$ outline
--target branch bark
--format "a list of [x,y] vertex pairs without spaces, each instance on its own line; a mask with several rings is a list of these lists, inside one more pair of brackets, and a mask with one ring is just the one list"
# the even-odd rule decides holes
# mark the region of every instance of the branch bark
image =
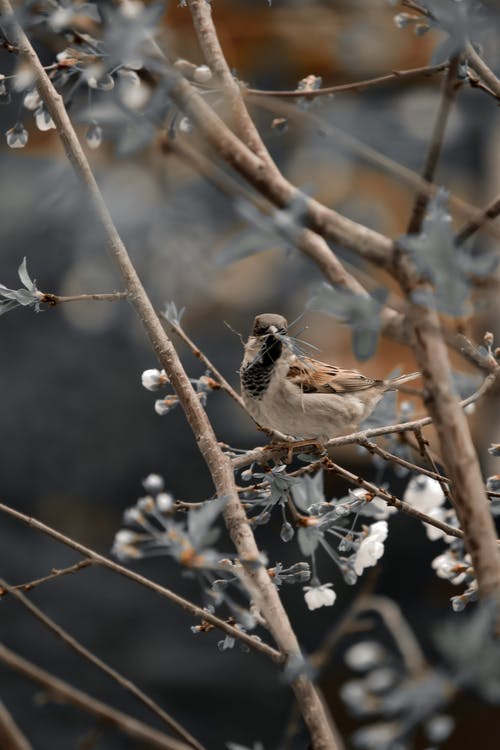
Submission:
[[58,678],[15,653],[4,645],[0,643],[0,661],[44,688],[53,699],[69,703],[108,724],[117,728],[128,735],[160,750],[190,750],[190,746],[172,738],[121,712],[96,699],[82,691],[73,687],[66,682]]
[[32,750],[32,746],[19,728],[1,700],[0,701],[0,746],[6,750]]
[[199,743],[188,731],[133,683],[107,664],[88,649],[29,600],[23,593],[0,578],[0,586],[7,591],[16,599],[37,619],[47,628],[71,648],[93,664],[130,693],[165,723],[168,728],[176,734],[188,745],[196,750],[205,750],[204,746]]

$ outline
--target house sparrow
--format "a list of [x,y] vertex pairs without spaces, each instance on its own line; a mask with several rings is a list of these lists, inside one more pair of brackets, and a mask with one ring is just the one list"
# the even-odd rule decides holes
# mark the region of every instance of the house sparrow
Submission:
[[322,443],[333,437],[354,432],[362,421],[368,417],[387,390],[396,389],[401,385],[418,377],[419,373],[408,374],[389,380],[378,380],[369,378],[355,370],[344,369],[294,353],[287,339],[287,320],[282,316],[274,314],[261,314],[255,318],[252,332],[245,346],[244,356],[240,370],[242,396],[248,411],[258,424],[297,438],[315,439]]

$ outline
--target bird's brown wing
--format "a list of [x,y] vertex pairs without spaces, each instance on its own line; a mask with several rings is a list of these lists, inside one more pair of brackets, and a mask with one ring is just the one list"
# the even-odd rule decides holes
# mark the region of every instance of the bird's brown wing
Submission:
[[363,390],[376,385],[382,385],[384,381],[368,378],[356,370],[344,369],[306,357],[296,359],[291,365],[287,374],[287,378],[305,393],[343,393]]

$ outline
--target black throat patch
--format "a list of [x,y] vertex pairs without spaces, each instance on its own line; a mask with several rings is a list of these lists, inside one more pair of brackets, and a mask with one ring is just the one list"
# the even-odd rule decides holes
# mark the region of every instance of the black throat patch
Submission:
[[281,340],[272,335],[268,335],[263,342],[258,356],[241,371],[241,378],[242,388],[252,397],[257,399],[261,398],[267,389],[270,381],[275,363],[281,355],[283,346]]

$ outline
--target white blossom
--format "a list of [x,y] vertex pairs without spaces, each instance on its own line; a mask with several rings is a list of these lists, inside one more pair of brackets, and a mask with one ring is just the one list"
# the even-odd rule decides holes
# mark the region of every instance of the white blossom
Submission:
[[39,108],[42,102],[37,90],[36,88],[28,91],[25,95],[23,101],[23,106],[30,111],[34,111]]
[[158,390],[162,386],[166,384],[167,378],[164,370],[152,369],[148,369],[143,372],[141,376],[141,380],[143,387],[151,391]]
[[354,570],[359,577],[365,568],[374,566],[379,559],[384,555],[384,542],[387,536],[388,528],[386,521],[378,521],[371,525],[367,536],[362,541],[358,549],[354,562]]
[[156,503],[157,507],[160,512],[165,513],[171,510],[174,504],[174,499],[172,495],[168,493],[164,492],[160,492],[156,498]]
[[436,575],[440,578],[448,580],[454,585],[458,585],[463,582],[466,577],[466,571],[464,563],[458,560],[457,559],[450,550],[446,550],[445,552],[435,558],[434,559],[431,564],[432,568],[436,571]]
[[425,475],[418,475],[410,480],[405,491],[403,500],[424,513],[429,514],[432,509],[439,507],[444,503],[445,497],[441,486],[437,480]]
[[322,584],[318,586],[307,586],[302,588],[305,592],[304,598],[308,607],[311,611],[324,606],[332,606],[336,599],[336,593],[333,589],[333,583],[328,583],[326,584]]
[[147,492],[154,493],[160,492],[164,487],[164,480],[162,476],[158,474],[154,473],[150,473],[146,478],[142,480],[142,484],[144,488]]
[[351,669],[362,672],[369,670],[378,665],[382,660],[384,656],[384,649],[375,641],[361,641],[347,649],[344,655],[344,659],[346,663]]
[[35,119],[37,127],[40,131],[47,131],[51,129],[55,129],[55,124],[49,112],[41,105],[35,112]]

